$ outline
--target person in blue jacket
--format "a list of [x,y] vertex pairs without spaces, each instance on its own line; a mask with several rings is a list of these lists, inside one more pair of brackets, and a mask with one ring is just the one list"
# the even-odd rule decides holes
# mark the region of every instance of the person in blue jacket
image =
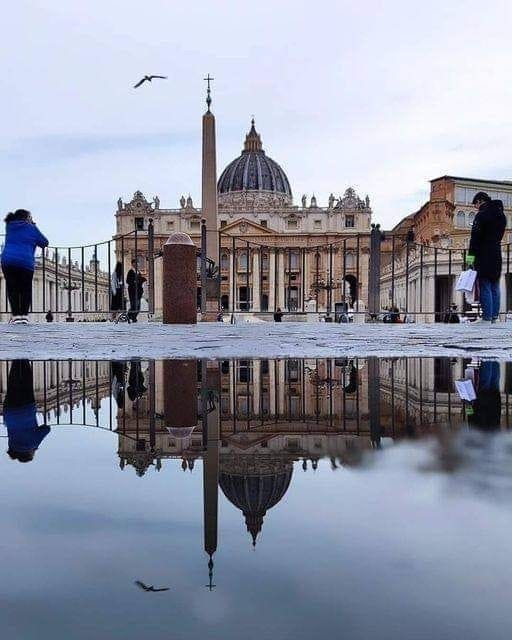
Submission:
[[1,266],[6,281],[7,293],[12,315],[11,323],[18,324],[28,324],[28,315],[32,302],[32,283],[35,265],[35,251],[36,247],[44,248],[48,246],[48,240],[39,230],[33,221],[29,211],[19,209],[13,213],[9,213],[5,218],[6,228],[5,244],[1,256]]
[[49,434],[50,428],[46,426],[38,426],[36,415],[36,408],[33,385],[33,374],[31,365],[28,360],[14,360],[10,368],[7,383],[7,390],[4,402],[3,416],[8,435],[8,454],[11,459],[21,462],[29,462],[34,458],[35,452],[44,438]]

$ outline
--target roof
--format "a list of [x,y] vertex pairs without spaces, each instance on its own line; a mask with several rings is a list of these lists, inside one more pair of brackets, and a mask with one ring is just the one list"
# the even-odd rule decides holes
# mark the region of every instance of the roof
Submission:
[[447,179],[460,182],[475,183],[484,183],[500,185],[512,186],[512,181],[503,181],[488,179],[473,178],[453,176],[449,175],[444,175],[431,180],[430,181],[431,183],[442,179]]

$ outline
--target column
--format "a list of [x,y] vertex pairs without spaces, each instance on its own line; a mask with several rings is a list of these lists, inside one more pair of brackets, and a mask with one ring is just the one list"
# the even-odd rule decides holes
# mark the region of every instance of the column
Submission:
[[229,251],[229,311],[232,312],[235,310],[236,288],[233,287],[233,283],[235,282],[235,257],[234,253],[231,248]]
[[306,312],[308,309],[306,303],[309,298],[311,281],[310,268],[310,254],[308,250],[304,249],[305,253],[304,260],[304,273],[301,274],[301,277],[303,284],[302,288],[304,292],[303,308]]
[[278,250],[277,281],[277,306],[283,310],[285,306],[285,258],[283,250]]
[[269,278],[268,282],[269,298],[269,303],[268,307],[269,311],[274,311],[277,306],[276,301],[276,282],[275,259],[275,249],[269,249]]
[[259,250],[255,248],[252,258],[252,310],[257,312],[261,311],[261,303],[260,270],[260,259]]

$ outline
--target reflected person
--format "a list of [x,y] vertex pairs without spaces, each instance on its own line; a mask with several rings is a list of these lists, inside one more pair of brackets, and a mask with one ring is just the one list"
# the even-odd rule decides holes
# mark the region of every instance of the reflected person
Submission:
[[7,391],[4,402],[4,420],[8,434],[8,454],[11,459],[21,462],[29,462],[34,458],[35,452],[44,438],[49,434],[50,428],[44,425],[38,427],[36,415],[36,406],[33,385],[33,374],[31,365],[28,360],[16,360],[11,364],[7,382]]
[[479,369],[479,376],[476,394],[476,398],[472,403],[471,410],[468,416],[468,423],[476,428],[487,431],[494,431],[500,429],[501,417],[501,396],[499,387],[500,381],[500,364],[496,361],[483,361]]

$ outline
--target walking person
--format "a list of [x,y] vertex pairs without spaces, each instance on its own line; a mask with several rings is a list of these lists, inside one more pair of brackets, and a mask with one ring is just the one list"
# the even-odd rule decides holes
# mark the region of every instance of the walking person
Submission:
[[44,438],[49,434],[50,428],[44,425],[38,426],[36,415],[36,407],[33,384],[33,372],[29,360],[13,360],[9,372],[3,414],[8,436],[8,454],[11,459],[24,463],[29,462],[34,458],[35,452]]
[[473,267],[477,272],[478,281],[480,292],[480,302],[482,310],[482,318],[475,323],[487,325],[495,322],[499,319],[500,305],[500,296],[499,283],[502,267],[502,257],[500,244],[506,228],[506,217],[503,210],[503,204],[501,200],[492,200],[486,192],[479,192],[474,196],[473,203],[478,209],[473,223],[470,242],[466,264]]
[[128,315],[130,322],[137,322],[137,317],[140,310],[140,303],[143,293],[143,285],[146,280],[138,270],[136,259],[131,261],[132,268],[128,272],[126,280],[128,287],[128,292],[130,303],[130,307]]
[[115,320],[117,313],[124,309],[124,293],[123,270],[123,266],[121,262],[117,262],[117,263],[111,277],[110,305],[111,315],[111,321]]
[[35,251],[36,247],[44,248],[48,246],[48,240],[39,230],[35,224],[29,211],[21,209],[7,215],[5,219],[6,227],[5,245],[1,255],[1,266],[5,278],[8,298],[12,316],[10,323],[17,324],[28,324],[28,316],[32,301],[32,284],[35,266]]

